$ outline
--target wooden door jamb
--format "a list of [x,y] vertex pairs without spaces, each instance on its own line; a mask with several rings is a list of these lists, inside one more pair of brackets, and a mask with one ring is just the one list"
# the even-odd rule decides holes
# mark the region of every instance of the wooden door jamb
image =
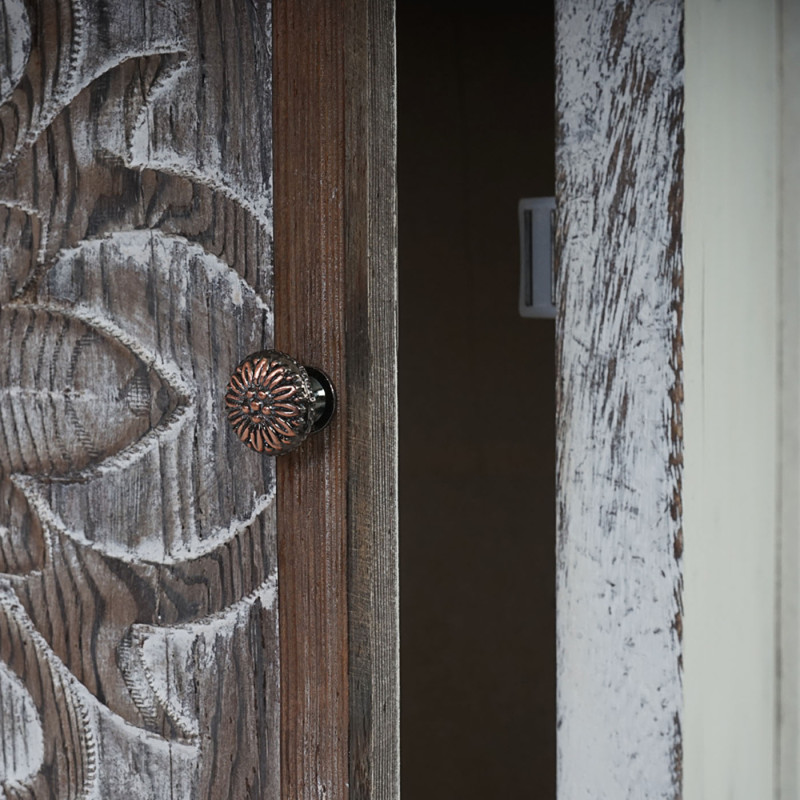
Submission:
[[399,797],[396,401],[396,253],[394,4],[389,0],[358,0],[354,2],[277,0],[274,4],[275,267],[276,347],[328,372],[338,389],[339,409],[331,427],[279,462],[277,498],[282,679],[281,746],[283,797],[386,800]]

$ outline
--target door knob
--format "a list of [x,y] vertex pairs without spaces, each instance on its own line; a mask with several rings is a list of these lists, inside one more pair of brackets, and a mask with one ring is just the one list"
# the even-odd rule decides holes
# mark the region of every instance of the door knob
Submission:
[[336,403],[335,390],[328,376],[320,370],[300,364],[290,356],[275,350],[266,350],[249,355],[234,370],[225,394],[225,404],[229,421],[241,441],[254,450],[271,455],[281,455],[294,450],[312,433],[322,430],[329,422],[335,410]]

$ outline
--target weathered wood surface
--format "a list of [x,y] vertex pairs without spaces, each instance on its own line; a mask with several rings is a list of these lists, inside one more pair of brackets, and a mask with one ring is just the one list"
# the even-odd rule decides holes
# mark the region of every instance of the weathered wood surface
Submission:
[[283,796],[289,798],[395,798],[399,797],[396,442],[396,335],[394,6],[385,0],[366,0],[345,4],[331,0],[275,4],[275,229],[276,343],[306,363],[320,367],[330,374],[339,392],[339,411],[330,428],[278,463],[278,499],[281,627]]
[[345,241],[346,291],[345,337],[347,352],[348,434],[347,491],[348,505],[348,587],[349,609],[350,796],[352,800],[398,800],[400,796],[399,771],[399,625],[397,423],[397,254],[395,4],[392,0],[366,0],[348,5],[345,83],[349,90],[346,97],[346,237]]
[[347,449],[343,411],[348,403],[345,375],[344,308],[344,174],[343,33],[341,7],[337,2],[281,2],[274,8],[274,84],[277,101],[274,115],[276,268],[276,344],[303,363],[322,368],[336,385],[339,410],[329,427],[278,462],[278,494],[281,652],[283,675],[281,705],[283,798],[340,800],[347,797],[348,764],[347,539],[346,477]]
[[559,272],[557,334],[557,513],[558,795],[561,800],[584,798],[678,798],[681,793],[681,667],[682,273],[681,222],[683,151],[682,2],[662,0],[640,4],[602,0],[588,3],[562,0],[556,2],[557,104],[557,183]]
[[0,77],[0,344],[0,795],[10,798],[279,798],[280,775],[274,463],[242,447],[225,423],[221,400],[230,369],[246,352],[272,344],[270,8],[267,3],[47,1],[34,5],[8,0],[2,6]]

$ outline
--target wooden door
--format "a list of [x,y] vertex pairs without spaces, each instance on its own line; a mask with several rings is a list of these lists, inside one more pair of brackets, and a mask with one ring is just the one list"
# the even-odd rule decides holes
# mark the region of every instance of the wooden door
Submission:
[[[275,3],[264,2],[7,0],[1,8],[0,109],[0,332],[0,795],[10,798],[345,798],[395,796],[397,771],[393,308],[394,299],[392,25],[388,3]],[[275,344],[327,370],[340,389],[340,411],[330,429],[282,464],[245,449],[225,423],[222,399],[231,370],[246,354]]]

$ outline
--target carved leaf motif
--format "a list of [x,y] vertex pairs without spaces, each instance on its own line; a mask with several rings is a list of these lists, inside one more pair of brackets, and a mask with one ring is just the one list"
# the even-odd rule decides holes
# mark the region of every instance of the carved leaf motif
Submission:
[[23,0],[0,0],[0,30],[4,31],[6,35],[0,37],[0,103],[5,103],[22,76],[30,56],[31,44],[31,31],[29,19]]
[[[76,690],[76,682],[52,654],[42,637],[34,627],[14,592],[5,580],[0,580],[0,660],[6,671],[20,680],[14,685],[17,696],[23,684],[41,723],[42,738],[37,740],[34,725],[26,728],[32,733],[30,762],[39,761],[40,771],[18,776],[18,784],[0,785],[10,797],[40,798],[57,796],[71,800],[89,796],[96,776],[96,742],[89,710]],[[48,790],[48,785],[59,790],[58,796]],[[11,685],[6,681],[1,690]]]
[[177,739],[196,744],[202,730],[207,729],[208,687],[204,677],[217,671],[220,657],[231,651],[231,643],[247,635],[254,609],[269,609],[270,627],[275,631],[273,611],[276,597],[277,576],[274,572],[257,590],[244,599],[228,607],[221,613],[188,624],[172,626],[133,625],[120,644],[117,655],[129,692],[141,714],[146,727],[152,730],[171,730]]
[[45,554],[45,544],[41,521],[36,513],[31,508],[23,492],[8,478],[0,478],[0,573],[22,575],[43,566]]
[[[122,643],[122,667],[126,681],[147,726],[152,730],[173,729],[179,743],[201,745],[206,732],[217,728],[213,710],[218,697],[233,699],[244,694],[248,701],[242,704],[238,724],[248,731],[252,748],[274,758],[263,735],[264,727],[277,729],[279,708],[267,708],[261,699],[269,670],[268,665],[256,662],[254,669],[246,667],[236,654],[252,647],[252,636],[257,630],[259,637],[277,637],[277,618],[275,606],[277,575],[273,573],[257,591],[218,614],[185,625],[169,626],[133,625]],[[229,796],[225,775],[219,773],[212,765],[201,760],[200,767],[204,783],[214,787],[209,797]],[[278,794],[277,785],[273,784],[276,798]],[[265,791],[256,796],[270,796]]]
[[[189,3],[184,0],[6,0],[6,7],[23,2],[31,18],[32,41],[26,67],[0,112],[0,332],[7,354],[0,359],[0,519],[0,573],[0,613],[0,661],[23,682],[43,723],[44,755],[40,770],[17,786],[0,785],[0,797],[69,798],[280,797],[273,463],[243,449],[225,425],[221,402],[231,367],[245,353],[271,346],[271,180],[269,3]],[[3,439],[4,423],[26,429],[8,446]]]
[[21,680],[0,660],[0,744],[0,787],[12,783],[19,783],[37,773],[42,765],[44,756],[43,733],[40,719],[33,700]]
[[22,209],[0,204],[0,303],[4,303],[20,294],[36,266],[37,253],[42,243],[42,229],[41,220],[36,216],[28,213]]
[[175,394],[159,376],[122,344],[79,320],[58,312],[21,306],[0,307],[0,329],[5,347],[5,366],[0,372],[0,469],[7,474],[18,473],[50,477],[72,476],[136,441],[157,425],[178,404]]
[[[49,508],[69,535],[117,558],[167,564],[206,554],[232,538],[270,504],[274,485],[274,464],[256,454],[246,452],[230,431],[224,417],[223,394],[232,367],[244,353],[269,347],[272,323],[270,310],[248,284],[225,263],[185,239],[155,231],[126,231],[83,243],[76,249],[64,252],[46,274],[37,299],[42,305],[64,307],[71,316],[90,321],[136,351],[158,361],[158,369],[186,400],[168,427],[123,460],[110,458],[88,481],[26,483],[26,494],[36,502]],[[233,469],[237,480],[228,480]]]
[[[185,0],[161,0],[154,2],[109,3],[98,0],[41,0],[32,6],[33,24],[28,29],[28,44],[25,48],[25,28],[18,11],[25,6],[22,0],[4,0],[6,20],[14,20],[21,39],[15,40],[15,31],[1,30],[0,41],[5,38],[6,57],[11,60],[0,74],[0,165],[12,162],[91,81],[126,60],[156,52],[175,52],[182,49],[185,38],[181,26],[188,15]],[[85,23],[88,16],[103,18],[103,30]]]

